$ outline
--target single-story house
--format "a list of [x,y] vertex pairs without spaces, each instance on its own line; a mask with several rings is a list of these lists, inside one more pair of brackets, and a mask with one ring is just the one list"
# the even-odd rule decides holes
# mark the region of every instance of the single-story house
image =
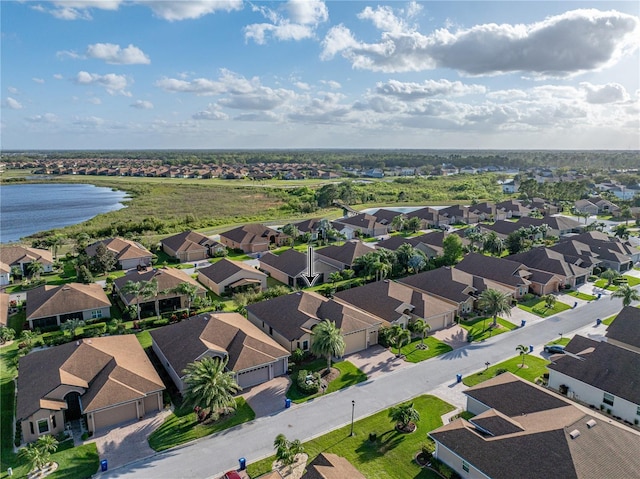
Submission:
[[3,245],[0,248],[0,262],[4,263],[11,268],[18,266],[21,270],[23,275],[29,275],[29,265],[33,262],[38,262],[42,264],[43,268],[43,272],[49,272],[53,271],[53,259],[51,251],[18,245],[11,245],[7,246]]
[[507,218],[516,217],[523,217],[531,215],[531,209],[525,206],[521,201],[514,199],[510,199],[502,202],[496,203],[496,208],[505,212]]
[[318,238],[322,235],[323,231],[329,229],[329,222],[326,220],[318,218],[309,219],[300,221],[292,224],[298,230],[299,234],[303,234],[308,233],[315,242]]
[[469,224],[474,224],[480,222],[480,217],[477,213],[472,212],[470,208],[462,205],[454,205],[438,210],[439,220],[439,224],[454,224],[458,223]]
[[366,479],[364,475],[358,471],[346,458],[327,452],[322,452],[306,466],[306,471],[301,477],[301,479]]
[[0,286],[4,286],[9,284],[11,280],[11,267],[7,264],[3,262],[0,262]]
[[400,324],[405,328],[410,321],[420,318],[425,320],[429,325],[432,331],[438,330],[453,325],[455,321],[457,306],[452,303],[427,294],[395,281],[383,280],[339,292],[334,295],[336,299],[382,319],[387,322],[386,326],[392,323]]
[[86,254],[90,257],[95,256],[98,245],[103,244],[109,251],[113,252],[118,264],[119,268],[125,270],[136,268],[139,266],[150,266],[152,261],[153,254],[139,243],[125,239],[116,237],[99,241],[92,244],[85,249]]
[[249,288],[263,290],[267,290],[267,275],[256,268],[240,261],[235,261],[224,258],[223,259],[204,268],[198,270],[198,281],[210,289],[219,296],[229,293],[240,291]]
[[356,259],[375,250],[359,240],[351,240],[345,242],[341,245],[332,245],[316,250],[315,249],[316,260],[327,264],[339,270],[348,269],[352,269]]
[[508,373],[504,373],[468,389],[464,393],[467,397],[467,410],[475,415],[470,419],[457,419],[430,432],[429,436],[435,441],[435,457],[445,463],[463,478],[484,479],[541,478],[550,477],[582,479],[635,477],[640,469],[640,433],[613,422],[608,418],[586,407],[575,404],[548,390]]
[[515,232],[524,227],[523,225],[519,224],[519,222],[507,221],[503,220],[499,220],[492,224],[483,223],[478,225],[479,231],[482,233],[486,233],[495,232],[500,239],[505,240],[510,234]]
[[589,231],[560,241],[550,249],[567,255],[583,257],[584,256],[591,256],[599,261],[598,266],[602,268],[610,268],[619,272],[623,272],[632,268],[634,263],[640,260],[640,250],[636,248],[627,241],[623,241],[616,237],[613,237],[598,231]]
[[630,423],[638,419],[638,413],[640,409],[640,353],[605,341],[597,341],[576,334],[565,347],[566,354],[555,356],[549,366],[549,387],[585,404],[610,411],[613,416],[617,416]]
[[426,229],[430,227],[436,227],[442,225],[447,225],[450,223],[450,219],[445,217],[440,217],[439,212],[437,209],[429,207],[425,207],[413,211],[406,214],[407,218],[411,219],[415,217],[419,218],[421,223],[420,228],[422,229]]
[[313,327],[325,318],[334,322],[341,331],[346,345],[345,354],[361,351],[378,342],[378,331],[380,326],[386,324],[384,320],[352,306],[337,299],[330,299],[311,291],[302,291],[247,305],[247,316],[250,321],[289,351],[300,349],[306,351],[310,349]]
[[378,222],[377,216],[363,213],[357,215],[344,217],[333,221],[334,226],[349,239],[352,239],[359,235],[363,236],[376,237],[388,234],[390,225]]
[[200,233],[192,231],[187,231],[165,238],[160,242],[165,253],[171,257],[183,262],[200,261],[225,252],[226,248],[221,244]]
[[574,210],[578,213],[587,213],[590,215],[596,215],[599,213],[599,209],[597,205],[588,199],[581,199],[574,202]]
[[[123,302],[125,306],[135,305],[140,301],[141,314],[147,311],[151,316],[155,314],[156,309],[161,312],[178,310],[186,308],[188,304],[188,300],[187,296],[176,293],[170,291],[182,283],[187,283],[197,286],[197,296],[202,297],[206,296],[206,289],[182,270],[174,268],[163,267],[159,269],[153,269],[146,271],[132,271],[122,277],[118,278],[114,281],[114,294],[117,294]],[[131,294],[124,294],[122,290],[128,281],[137,282],[149,282],[156,279],[158,287],[158,295],[152,298],[137,298]]]
[[69,422],[84,418],[89,431],[94,432],[128,421],[138,420],[163,408],[163,395],[164,385],[136,337],[131,335],[84,339],[31,353],[19,359],[19,369],[16,419],[21,421],[23,442],[29,443],[46,434],[56,434],[63,431]]
[[[273,278],[282,283],[292,287],[306,287],[307,284],[304,278],[308,272],[308,255],[293,249],[289,249],[278,255],[269,252],[263,254],[259,259],[260,269],[266,272]],[[332,265],[318,260],[314,251],[313,268],[313,273],[319,275],[315,282],[316,285],[325,282],[332,273],[340,270]]]
[[640,324],[640,308],[629,306],[625,306],[618,314],[613,322],[608,326],[606,334],[606,341],[616,346],[628,349],[640,354],[640,327],[637,326]]
[[531,283],[529,279],[532,273],[523,264],[505,259],[474,253],[468,253],[461,262],[456,265],[456,269],[466,272],[476,277],[483,279],[487,287],[511,294],[515,299],[519,299],[529,292],[529,286]]
[[232,229],[220,234],[220,241],[226,248],[243,250],[246,253],[252,253],[268,251],[271,245],[276,246],[282,246],[288,243],[291,238],[282,232],[272,228],[259,224],[249,224]]
[[243,388],[251,387],[268,381],[287,372],[289,352],[270,337],[238,313],[204,313],[183,321],[151,331],[152,348],[180,392],[184,389],[184,371],[188,365],[205,357],[228,358],[227,369],[235,373],[236,382]]
[[31,329],[59,326],[70,319],[79,319],[85,321],[104,319],[110,318],[110,312],[111,302],[100,285],[96,283],[87,284],[75,283],[70,283],[59,286],[43,285],[29,292],[26,307],[26,318]]

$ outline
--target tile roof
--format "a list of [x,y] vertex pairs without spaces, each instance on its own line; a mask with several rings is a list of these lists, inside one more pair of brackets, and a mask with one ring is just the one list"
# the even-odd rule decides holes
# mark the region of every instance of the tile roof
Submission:
[[228,369],[237,372],[267,364],[289,356],[288,352],[274,340],[241,315],[237,313],[204,313],[190,318],[181,322],[159,328],[150,332],[152,338],[175,370],[180,376],[188,364],[196,360],[208,351],[212,351],[228,355],[229,360],[227,365]]
[[87,284],[73,283],[69,283],[61,286],[43,285],[29,292],[26,310],[26,315],[27,319],[32,319],[88,310],[91,309],[98,309],[111,306],[111,303],[101,286],[96,283]]
[[62,399],[55,396],[55,390],[61,385],[79,386],[87,391],[81,396],[84,413],[115,405],[129,400],[141,398],[150,393],[164,389],[164,385],[134,334],[85,339],[31,353],[19,359],[17,418],[25,419],[38,410],[59,402]]
[[239,261],[235,261],[225,258],[224,258],[219,261],[204,268],[198,270],[198,273],[204,275],[215,283],[219,283],[225,280],[235,274],[242,271],[267,277],[266,275],[254,267],[243,262]]
[[[636,352],[605,342],[591,341],[591,346],[573,355],[563,355],[547,367],[551,370],[559,372],[596,388],[627,400],[635,404],[640,404],[640,355]],[[566,349],[572,351],[571,339]]]
[[640,308],[629,306],[625,306],[618,314],[614,321],[608,326],[606,336],[611,339],[630,345],[637,348],[640,348]]

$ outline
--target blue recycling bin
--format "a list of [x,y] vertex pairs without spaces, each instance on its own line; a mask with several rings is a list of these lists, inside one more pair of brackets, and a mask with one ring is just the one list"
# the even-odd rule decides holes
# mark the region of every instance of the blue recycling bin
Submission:
[[529,345],[529,351],[530,353],[533,352],[534,347],[533,345]]
[[285,398],[285,408],[290,408],[291,406],[291,399],[287,398]]
[[106,472],[108,469],[108,463],[107,459],[104,459],[100,461],[101,472]]
[[456,381],[457,383],[461,383],[462,381],[462,374],[458,374],[460,373],[456,374]]
[[596,321],[596,325],[599,326],[602,322],[603,321],[599,318],[597,318]]
[[602,293],[598,293],[597,298],[598,299],[600,299],[602,295]]
[[521,327],[524,327],[526,324],[526,320],[521,320]]
[[240,457],[242,458],[239,458],[239,470],[241,470],[241,471],[246,469],[246,460],[244,457]]

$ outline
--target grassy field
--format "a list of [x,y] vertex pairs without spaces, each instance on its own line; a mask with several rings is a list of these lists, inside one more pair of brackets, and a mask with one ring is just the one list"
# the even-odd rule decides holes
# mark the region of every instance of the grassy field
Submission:
[[516,329],[518,326],[502,318],[498,317],[497,322],[500,327],[494,329],[490,327],[492,323],[492,317],[479,317],[466,321],[460,321],[459,325],[468,331],[470,335],[472,335],[474,342],[481,341],[500,334]]
[[533,382],[547,371],[546,367],[550,362],[540,357],[526,355],[525,360],[525,368],[521,368],[522,360],[522,356],[516,356],[503,362],[497,364],[477,373],[472,374],[463,378],[463,383],[467,386],[473,386],[496,376],[496,372],[501,368],[516,375],[526,380]]
[[[352,464],[368,479],[410,478],[415,479],[437,479],[441,477],[428,470],[420,468],[412,459],[423,443],[427,442],[426,433],[442,425],[441,415],[453,410],[452,406],[433,396],[423,396],[413,399],[414,407],[419,411],[421,418],[416,432],[412,434],[404,434],[397,432],[388,416],[388,409],[354,423],[354,436],[350,436],[350,424],[341,428],[304,443],[305,452],[309,455],[309,462],[322,452],[333,453],[346,458]],[[275,457],[273,456],[248,466],[248,473],[253,477],[269,472]],[[375,441],[370,441],[368,436],[372,433],[378,436]],[[286,434],[286,426],[282,432]]]
[[401,352],[404,355],[407,362],[415,363],[423,361],[439,355],[444,354],[452,350],[453,348],[432,336],[425,339],[424,344],[429,348],[425,349],[418,349],[418,347],[421,343],[421,339],[418,338],[413,340],[408,344],[402,347]]
[[[367,377],[361,370],[348,361],[340,361],[332,364],[332,367],[340,370],[340,375],[335,379],[329,383],[325,394],[337,391],[344,388],[366,381]],[[306,394],[299,390],[295,382],[293,380],[286,395],[293,402],[299,404],[324,394],[322,390],[315,394]],[[303,363],[293,369],[291,376],[293,379],[299,370],[302,369],[312,372],[318,372],[326,369],[326,360],[321,358],[308,362]]]
[[571,309],[571,307],[565,303],[558,301],[557,300],[552,308],[547,308],[544,299],[535,298],[535,299],[528,301],[520,303],[517,306],[518,308],[536,315],[540,317],[547,317],[569,309]]

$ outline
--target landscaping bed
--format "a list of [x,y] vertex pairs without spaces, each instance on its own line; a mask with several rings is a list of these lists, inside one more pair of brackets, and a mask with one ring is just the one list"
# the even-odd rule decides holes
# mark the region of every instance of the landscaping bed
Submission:
[[[291,385],[287,393],[286,397],[292,400],[292,402],[299,404],[324,394],[334,392],[347,387],[357,384],[366,380],[367,378],[366,374],[348,361],[341,361],[332,364],[332,368],[333,374],[328,377],[322,377],[322,373],[326,370],[326,359],[316,359],[316,360],[304,362],[295,366],[291,373],[292,381]],[[302,369],[310,374],[319,373],[323,382],[322,384],[326,384],[326,389],[320,388],[315,392],[304,392],[296,383],[296,377]]]

